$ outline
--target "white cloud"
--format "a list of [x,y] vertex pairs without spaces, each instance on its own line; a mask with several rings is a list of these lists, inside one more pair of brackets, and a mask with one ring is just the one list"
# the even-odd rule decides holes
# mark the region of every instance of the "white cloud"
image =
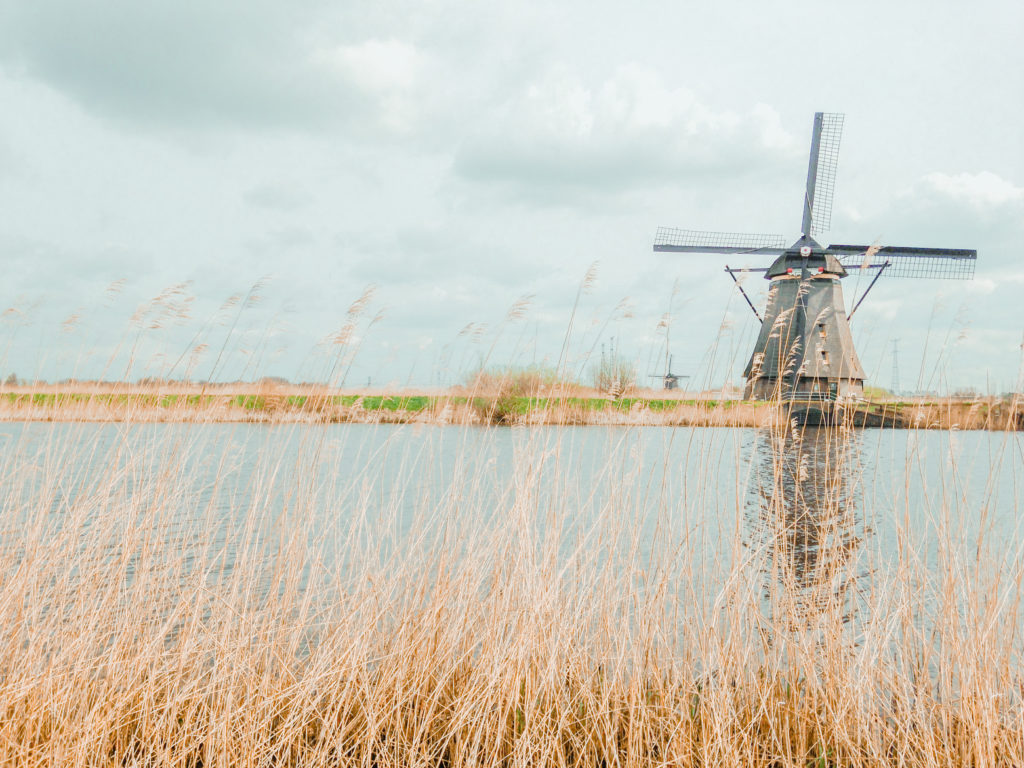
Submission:
[[414,45],[391,38],[384,40],[374,38],[357,44],[318,49],[310,55],[310,60],[314,69],[326,73],[335,79],[345,88],[351,88],[369,100],[375,109],[365,115],[369,122],[395,133],[407,134],[415,130],[421,104],[417,103],[421,92],[420,86],[426,58]]
[[965,291],[970,294],[985,295],[993,293],[997,289],[997,284],[993,279],[977,276],[974,279],[965,283]]
[[848,205],[842,208],[843,215],[851,222],[855,224],[859,223],[864,219],[864,215],[861,213],[860,209],[854,206]]
[[986,208],[1004,206],[1024,206],[1024,188],[1018,187],[1011,182],[989,171],[983,171],[978,173],[945,174],[937,172],[926,175],[925,181],[934,191],[960,202],[964,202],[979,208]]
[[[892,57],[821,57],[810,69],[800,47],[773,52],[768,29],[812,40],[836,19],[751,6],[743,15],[721,4],[640,3],[614,14],[577,0],[553,4],[394,0],[366,3],[177,0],[173,2],[0,0],[0,101],[17,120],[0,121],[0,243],[8,265],[2,307],[47,293],[32,333],[21,333],[5,364],[28,370],[47,349],[46,375],[69,375],[59,363],[77,354],[59,322],[117,277],[126,277],[124,316],[166,284],[192,278],[211,315],[224,298],[267,271],[282,275],[264,305],[270,317],[279,301],[288,311],[290,360],[276,369],[287,377],[320,375],[299,371],[303,347],[344,321],[344,309],[365,282],[378,282],[389,313],[366,338],[390,340],[392,355],[358,362],[375,380],[406,379],[421,336],[449,349],[452,366],[477,359],[473,335],[457,336],[467,322],[487,323],[493,333],[516,296],[538,294],[529,325],[503,332],[510,347],[526,338],[539,359],[559,355],[581,277],[595,258],[607,265],[573,328],[582,335],[592,311],[602,321],[627,291],[638,307],[637,342],[627,322],[611,331],[633,358],[652,342],[663,354],[665,341],[649,334],[666,307],[670,278],[681,276],[684,288],[674,308],[687,333],[672,333],[676,369],[692,373],[730,306],[740,323],[730,340],[742,365],[749,351],[751,319],[717,257],[688,258],[650,253],[650,236],[657,224],[772,232],[798,223],[811,111],[831,105],[848,110],[850,121],[840,160],[836,241],[977,248],[990,294],[979,296],[960,285],[955,299],[979,303],[978,327],[1020,328],[1018,247],[1024,237],[1019,100],[1010,99],[1024,70],[1012,23],[984,24],[963,39],[986,55],[966,58],[940,43],[963,24],[954,14],[924,30],[913,13],[885,25]],[[910,337],[928,327],[936,284],[881,281],[857,315],[855,335],[872,324]],[[987,365],[1007,365],[1005,352],[977,351],[964,359],[965,378]],[[843,16],[851,38],[872,39],[877,17]],[[767,281],[751,275],[746,287],[760,306]],[[858,350],[870,355],[870,340],[858,335]],[[922,50],[939,51],[922,68]],[[247,309],[242,322],[265,323]],[[964,108],[948,111],[950,92]]]
[[422,56],[413,45],[394,39],[383,40],[371,39],[356,45],[341,46],[329,51],[320,51],[314,58],[328,62],[337,68],[355,84],[368,91],[381,92],[409,89],[415,87],[422,62]]
[[375,104],[377,122],[383,127],[400,135],[414,130],[419,110],[416,99],[425,59],[415,46],[396,39],[370,39],[357,44],[318,50],[311,57],[314,65],[334,75],[346,86],[356,89]]
[[866,315],[876,316],[884,319],[888,321],[892,321],[899,317],[904,308],[904,303],[898,299],[887,299],[876,297],[872,297],[871,303],[865,302],[862,309],[858,311],[858,315],[862,312]]
[[551,66],[544,75],[519,91],[478,122],[456,156],[455,169],[466,178],[550,190],[552,185],[615,192],[634,186],[698,175],[704,178],[722,173],[750,173],[778,164],[797,144],[783,129],[777,111],[760,103],[744,113],[715,109],[702,103],[690,89],[668,84],[658,72],[633,62],[618,67],[606,79],[593,82],[563,65]]

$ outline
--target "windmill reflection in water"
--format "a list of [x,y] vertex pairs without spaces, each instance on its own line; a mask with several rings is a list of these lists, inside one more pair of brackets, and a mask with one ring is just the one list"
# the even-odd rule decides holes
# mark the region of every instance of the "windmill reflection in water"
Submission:
[[789,428],[764,431],[756,439],[752,483],[747,512],[747,543],[760,563],[759,572],[762,606],[772,632],[784,629],[794,632],[835,629],[850,622],[856,612],[859,595],[869,584],[870,571],[863,558],[865,544],[873,532],[864,519],[859,493],[861,431],[830,426]]

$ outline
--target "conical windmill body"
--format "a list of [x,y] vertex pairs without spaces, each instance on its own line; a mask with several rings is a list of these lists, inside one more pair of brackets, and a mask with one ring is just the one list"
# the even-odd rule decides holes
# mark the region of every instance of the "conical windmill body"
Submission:
[[[725,266],[762,325],[745,371],[745,399],[764,400],[776,399],[801,407],[795,410],[812,418],[829,418],[836,406],[862,398],[865,374],[855,350],[848,320],[882,274],[898,277],[934,277],[964,279],[972,278],[977,254],[975,250],[847,245],[821,246],[813,237],[829,228],[836,166],[843,121],[841,114],[815,113],[801,227],[801,237],[787,248],[779,236],[708,232],[659,228],[653,250],[663,252],[710,253],[776,256],[770,267],[742,271],[763,272],[770,283],[763,318],[757,311],[736,277],[737,270]],[[848,315],[840,281],[857,268],[875,272],[870,284]]]

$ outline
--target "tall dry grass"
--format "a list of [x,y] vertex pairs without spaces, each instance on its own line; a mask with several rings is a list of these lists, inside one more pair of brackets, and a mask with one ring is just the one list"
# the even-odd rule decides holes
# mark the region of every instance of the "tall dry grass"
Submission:
[[508,462],[483,460],[476,430],[449,459],[400,451],[406,433],[354,445],[381,474],[358,474],[334,451],[329,427],[264,431],[254,460],[242,460],[234,443],[208,443],[209,424],[99,431],[82,425],[42,425],[4,442],[0,574],[0,765],[259,766],[1021,765],[1024,760],[1021,544],[993,539],[985,525],[966,542],[963,516],[973,514],[954,482],[913,514],[892,504],[896,537],[883,556],[849,533],[864,472],[843,430],[800,438],[784,428],[762,433],[748,471],[743,456],[714,455],[698,438],[686,450],[707,451],[688,499],[707,504],[723,460],[739,468],[731,514],[736,524],[724,542],[673,494],[670,466],[658,484],[633,464],[627,440],[611,448],[582,488],[560,431],[520,431]]

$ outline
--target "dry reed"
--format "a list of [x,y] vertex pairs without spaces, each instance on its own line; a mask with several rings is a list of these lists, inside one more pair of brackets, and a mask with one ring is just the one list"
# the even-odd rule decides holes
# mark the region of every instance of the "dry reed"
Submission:
[[[474,374],[467,385],[449,390],[364,392],[313,385],[252,384],[155,386],[83,383],[76,385],[0,387],[0,421],[184,422],[263,423],[391,423],[395,424],[669,426],[764,428],[778,421],[779,411],[768,403],[727,399],[708,393],[670,397],[654,392],[634,393],[628,400],[617,400],[592,389],[552,379],[529,369],[512,375],[491,372]],[[862,426],[911,429],[1024,431],[1024,408],[1018,398],[918,398],[902,402],[881,402],[857,405],[854,422]],[[392,402],[387,408],[378,404],[384,399]]]
[[[899,550],[891,561],[871,559],[868,590],[847,590],[866,563],[822,532],[846,514],[846,494],[827,478],[812,512],[800,492],[807,474],[835,465],[859,482],[840,431],[823,443],[832,458],[787,453],[790,436],[779,429],[762,437],[760,540],[737,533],[704,558],[685,509],[614,451],[595,475],[602,494],[574,485],[575,468],[564,462],[561,432],[525,433],[511,461],[497,473],[466,443],[444,475],[414,478],[400,438],[357,449],[381,452],[372,465],[400,464],[396,475],[356,476],[332,454],[324,427],[269,434],[252,465],[240,467],[232,449],[209,450],[202,423],[169,431],[119,430],[108,448],[83,425],[48,425],[39,441],[15,440],[5,450],[0,578],[0,764],[24,766],[636,766],[661,765],[832,766],[1020,765],[1024,760],[1024,681],[1021,659],[1022,558],[981,534],[967,549],[957,536],[964,503],[953,488],[927,509],[931,542],[908,521],[896,523]],[[810,523],[819,533],[810,567],[802,540]],[[721,456],[708,455],[703,482],[710,482]],[[441,492],[417,497],[417,488],[430,480]],[[195,482],[203,466],[212,485]]]

